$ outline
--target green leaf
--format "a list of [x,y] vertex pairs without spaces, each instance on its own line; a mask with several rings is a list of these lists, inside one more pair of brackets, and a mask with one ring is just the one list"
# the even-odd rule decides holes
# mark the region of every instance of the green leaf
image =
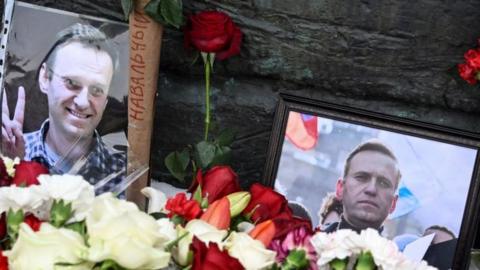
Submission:
[[187,173],[186,170],[187,167],[190,162],[190,155],[188,149],[185,149],[181,152],[175,151],[170,153],[165,159],[164,163],[167,168],[172,175],[177,179],[182,182],[184,182],[184,179]]
[[19,211],[14,211],[10,208],[7,213],[6,217],[7,225],[7,233],[10,238],[13,242],[17,239],[20,224],[24,221],[24,214],[22,209],[17,210]]
[[161,0],[160,7],[161,5],[161,14],[164,21],[178,29],[179,29],[182,24],[183,26],[183,12],[182,1],[180,0]]
[[238,231],[238,229],[237,227],[240,223],[245,222],[251,222],[251,220],[245,216],[243,215],[238,215],[234,217],[231,220],[230,230],[234,231]]
[[66,228],[74,231],[77,232],[85,238],[86,234],[86,226],[85,221],[79,221],[81,222],[76,222],[68,224],[64,226]]
[[215,146],[213,143],[205,141],[201,141],[201,142],[196,144],[194,148],[194,154],[196,162],[197,165],[203,170],[207,169],[210,164],[214,158],[215,156]]
[[50,213],[51,217],[51,221],[50,221],[52,225],[58,228],[64,225],[73,215],[72,207],[72,203],[66,203],[62,200],[56,201],[58,200],[55,200],[52,206]]
[[174,215],[171,219],[171,222],[175,224],[176,225],[183,224],[185,223],[185,219],[182,217],[178,215]]
[[110,259],[108,259],[102,262],[100,267],[99,270],[127,270],[127,269],[122,267],[119,265],[114,261]]
[[332,270],[346,270],[347,268],[348,258],[343,259],[339,259],[337,258],[333,260],[328,264],[331,266]]
[[309,264],[309,262],[306,256],[306,254],[305,250],[300,250],[295,249],[295,250],[290,251],[286,259],[284,264],[281,269],[284,270],[303,270],[308,268]]
[[121,3],[125,18],[125,20],[128,20],[129,18],[130,13],[133,11],[134,7],[134,0],[121,0]]
[[164,19],[161,14],[161,1],[163,0],[151,0],[144,8],[145,13],[154,20],[163,25],[167,25],[167,23]]
[[202,192],[201,185],[199,184],[196,189],[193,195],[193,199],[199,203],[200,205],[201,203],[203,198],[202,196]]
[[228,165],[230,161],[231,157],[231,152],[232,152],[230,148],[226,146],[221,147],[219,146],[215,146],[215,150],[214,157],[212,160],[210,164],[210,166],[221,165]]
[[167,245],[165,248],[166,251],[170,252],[172,248],[176,245],[184,238],[189,235],[189,232],[187,231],[180,236],[176,238],[176,239],[169,243]]
[[156,212],[148,214],[153,217],[153,218],[157,220],[163,218],[167,218],[167,215],[164,213],[159,212]]
[[369,252],[362,252],[358,258],[357,262],[354,269],[357,270],[372,270],[376,269],[376,267],[372,254]]
[[235,138],[235,133],[234,131],[229,129],[224,129],[226,130],[222,130],[219,135],[215,141],[219,146],[231,146]]

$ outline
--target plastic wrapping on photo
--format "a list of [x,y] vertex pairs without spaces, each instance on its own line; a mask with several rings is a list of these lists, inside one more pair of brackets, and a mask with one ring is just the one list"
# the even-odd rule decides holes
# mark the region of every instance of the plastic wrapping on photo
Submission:
[[[2,153],[12,153],[19,157],[40,162],[49,167],[51,173],[62,173],[79,174],[94,185],[97,194],[109,191],[122,195],[126,188],[148,170],[148,164],[140,164],[132,171],[127,173],[127,158],[128,146],[126,134],[128,126],[127,107],[129,51],[129,36],[127,24],[19,2],[14,2],[12,15],[5,13],[5,17],[10,18],[8,39],[1,38],[5,45],[5,74],[2,88]],[[84,67],[102,68],[100,72],[91,72]],[[23,140],[24,149],[17,146]],[[91,58],[96,63],[89,66]]]

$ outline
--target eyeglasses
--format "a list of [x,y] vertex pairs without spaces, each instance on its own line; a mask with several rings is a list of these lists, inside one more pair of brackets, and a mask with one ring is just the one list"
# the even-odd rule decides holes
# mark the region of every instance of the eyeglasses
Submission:
[[[59,74],[55,72],[52,68],[48,67],[49,73],[50,71],[52,75],[56,76],[61,79],[64,85],[64,87],[71,91],[79,92],[80,91],[84,88],[83,84],[77,80],[68,76],[64,76]],[[88,93],[93,97],[102,97],[106,95],[106,92],[103,87],[96,85],[89,85],[88,88]]]

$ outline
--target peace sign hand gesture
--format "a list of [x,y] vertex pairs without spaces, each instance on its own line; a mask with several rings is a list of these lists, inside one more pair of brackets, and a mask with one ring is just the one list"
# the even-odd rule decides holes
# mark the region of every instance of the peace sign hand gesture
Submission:
[[4,93],[2,104],[2,150],[3,154],[11,158],[20,157],[18,158],[23,159],[25,154],[25,142],[23,138],[23,124],[24,120],[25,100],[25,92],[24,87],[20,86],[18,89],[18,96],[13,119],[10,119],[10,115],[8,105],[6,91]]

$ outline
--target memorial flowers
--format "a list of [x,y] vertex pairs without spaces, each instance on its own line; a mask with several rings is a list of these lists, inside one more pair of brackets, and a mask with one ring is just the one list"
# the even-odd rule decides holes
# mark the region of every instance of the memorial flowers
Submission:
[[480,78],[480,52],[479,48],[475,49],[469,49],[464,55],[465,62],[460,64],[457,66],[459,74],[462,78],[463,79],[468,83],[472,85],[476,84],[477,82]]
[[173,176],[184,183],[184,178],[188,175],[187,170],[190,166],[192,173],[198,177],[198,170],[200,169],[204,171],[218,165],[223,165],[227,164],[231,153],[230,145],[233,140],[233,134],[228,131],[224,131],[214,139],[209,137],[209,133],[211,129],[211,106],[210,102],[211,88],[211,76],[215,60],[224,60],[240,53],[240,49],[242,38],[242,32],[227,14],[217,11],[204,11],[197,14],[190,15],[184,28],[184,44],[187,49],[195,49],[199,51],[204,64],[205,84],[205,106],[204,129],[203,140],[192,146],[187,147],[181,151],[176,151],[169,154],[165,159],[165,164]]
[[[222,269],[228,270],[257,269],[279,270],[356,269],[360,270],[379,269],[432,269],[423,262],[417,263],[410,262],[400,253],[392,242],[382,237],[374,230],[366,230],[359,234],[352,231],[342,230],[329,234],[313,231],[308,221],[294,216],[284,196],[267,187],[255,183],[248,191],[241,189],[236,175],[229,166],[217,166],[198,174],[189,193],[180,193],[168,199],[160,191],[147,187],[143,192],[157,205],[151,206],[149,214],[139,210],[135,204],[116,198],[111,192],[95,196],[91,185],[79,176],[65,175],[49,175],[37,164],[20,162],[13,166],[13,173],[6,173],[5,164],[12,160],[0,159],[0,172],[8,185],[0,187],[0,210],[5,217],[0,223],[5,228],[2,237],[0,255],[0,269],[22,270],[27,269],[82,269],[88,270],[117,269],[185,269],[199,270]],[[20,170],[28,170],[29,181],[22,181],[18,187],[12,179],[26,174]]]

